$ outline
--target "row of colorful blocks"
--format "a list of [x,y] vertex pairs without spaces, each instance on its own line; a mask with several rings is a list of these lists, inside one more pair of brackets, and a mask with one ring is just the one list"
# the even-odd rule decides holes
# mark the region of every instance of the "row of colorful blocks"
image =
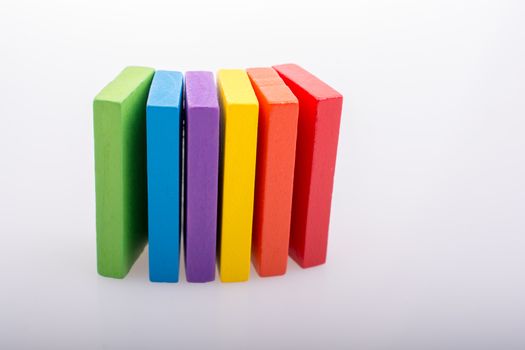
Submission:
[[216,85],[213,73],[161,71],[143,67],[127,67],[94,98],[94,114],[97,254],[98,273],[105,277],[124,278],[149,241],[149,277],[154,282],[177,282],[179,278],[180,242],[183,235],[186,275],[189,282],[207,282],[215,279],[215,264],[217,260],[221,280],[225,282],[246,281],[249,277],[251,259],[261,277],[285,274],[289,255],[303,268],[325,263],[334,173],[343,96],[298,65],[287,64],[267,68],[224,70],[218,72]]

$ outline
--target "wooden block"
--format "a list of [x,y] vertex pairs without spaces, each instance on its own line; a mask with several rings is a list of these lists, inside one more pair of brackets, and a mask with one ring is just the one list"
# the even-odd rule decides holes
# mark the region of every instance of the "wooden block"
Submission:
[[253,221],[252,258],[255,267],[260,276],[272,276],[285,274],[287,265],[289,242],[295,156],[299,104],[297,99],[276,72],[271,68],[252,68],[247,71],[259,102],[259,116],[256,173],[254,213]]
[[221,281],[226,282],[244,281],[249,280],[251,247],[253,207],[255,173],[258,117],[258,102],[245,70],[219,70],[218,75],[218,81],[221,110],[221,129],[220,194],[220,219],[219,268]]
[[180,72],[164,71],[157,71],[152,82],[147,103],[147,161],[148,183],[149,245],[149,277],[152,282],[177,282],[179,273],[180,212],[181,158],[181,120],[183,77]]
[[126,276],[129,270],[142,251],[147,241],[146,138],[146,129],[145,110],[149,87],[154,73],[154,69],[142,67],[127,67],[95,97],[93,106],[94,116],[96,206],[97,264],[98,273],[106,277],[122,278]]
[[217,221],[218,166],[219,158],[219,124],[220,114],[216,86],[213,73],[209,72],[187,72],[185,84],[186,131],[185,138],[186,169],[185,212],[185,257],[186,277],[189,282],[206,282],[215,280]]
[[273,66],[298,99],[300,107],[299,115],[292,210],[291,234],[290,241],[290,255],[301,267],[309,267],[323,264],[326,260],[330,213],[339,129],[342,107],[342,96],[332,88],[297,65],[291,64]]

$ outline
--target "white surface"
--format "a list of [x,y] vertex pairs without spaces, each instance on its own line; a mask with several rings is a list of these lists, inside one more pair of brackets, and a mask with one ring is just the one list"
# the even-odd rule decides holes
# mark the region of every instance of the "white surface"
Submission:
[[[525,345],[525,214],[525,4],[521,1],[334,1],[307,2],[265,1],[250,5],[248,1],[176,2],[40,1],[3,0],[0,9],[0,117],[0,215],[2,251],[0,255],[0,349],[88,349],[193,349],[524,349]],[[305,271],[291,263],[286,277],[260,280],[254,273],[249,283],[193,285],[184,282],[173,285],[148,283],[146,258],[144,254],[125,280],[106,279],[96,275],[93,149],[91,108],[93,96],[127,64],[179,70],[263,66],[296,61],[338,89],[345,97],[333,202],[328,264]]]

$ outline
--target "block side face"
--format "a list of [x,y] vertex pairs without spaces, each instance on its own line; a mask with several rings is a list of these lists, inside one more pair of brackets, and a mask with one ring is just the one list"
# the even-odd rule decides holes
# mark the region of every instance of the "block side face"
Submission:
[[299,101],[299,112],[297,128],[296,156],[295,160],[292,211],[289,254],[296,261],[301,265],[304,258],[305,250],[305,240],[307,224],[307,219],[309,212],[309,197],[311,182],[313,152],[315,133],[315,122],[317,115],[317,100],[300,89],[296,89],[291,85],[289,85]]
[[124,246],[129,269],[141,253],[147,241],[147,201],[146,148],[146,103],[152,75],[149,80],[144,80],[122,104],[123,151],[123,173],[124,229]]
[[278,260],[275,267],[277,275],[282,271],[281,267],[286,267],[291,219],[291,213],[295,164],[298,117],[298,105],[279,105],[271,108],[269,118],[267,122],[267,143],[266,147],[267,157],[267,168],[260,168],[266,170],[264,205],[264,213],[263,232],[268,232],[263,237],[262,243],[268,252],[276,252],[269,260]]
[[204,108],[194,107],[187,110],[186,121],[186,194],[186,274],[188,282],[205,282],[215,280],[215,275],[217,225],[218,179],[219,157],[219,108]]
[[213,73],[205,71],[191,71],[186,73],[186,103],[188,107],[193,108],[205,107],[210,108],[218,108],[219,104],[218,102],[217,89],[214,78]]
[[154,73],[154,69],[146,67],[135,67],[127,67],[112,81],[103,88],[95,98],[95,100],[116,102],[121,103],[131,94],[132,94],[136,87],[148,81],[150,81]]
[[147,182],[148,210],[149,268],[150,280],[154,282],[177,282],[179,277],[180,225],[180,209],[181,187],[180,167],[181,163],[181,112],[179,108],[162,106],[147,106]]
[[315,135],[313,151],[313,163],[310,188],[310,193],[306,232],[305,253],[305,264],[312,266],[322,264],[326,261],[327,245],[329,226],[336,160],[342,104],[342,98],[322,101],[318,104],[315,128]]
[[95,172],[96,204],[96,230],[97,252],[97,267],[98,273],[104,276],[118,278],[124,277],[126,273],[123,240],[124,229],[123,224],[123,185],[122,181],[123,161],[123,143],[121,117],[121,108],[120,104],[99,100],[95,100],[93,108],[94,118]]
[[298,103],[284,104],[272,104],[267,101],[256,80],[251,80],[260,103],[257,149],[256,176],[252,249],[254,265],[261,276],[272,276],[284,274],[286,270],[288,255],[295,157],[298,115],[299,108]]
[[229,103],[224,96],[229,94],[227,86],[221,85],[221,78],[219,75],[219,84],[221,91],[221,145],[220,200],[221,204],[219,220],[220,224],[219,267],[221,280],[226,282],[243,281],[249,279],[251,247],[252,225],[257,137],[258,113],[258,104],[239,104]]
[[321,100],[335,98],[341,98],[341,94],[324,82],[303,68],[295,64],[285,64],[283,65],[277,65],[272,67],[279,73],[281,77],[288,79],[287,84],[291,83],[296,87],[291,89],[293,90],[299,88],[316,99]]
[[267,170],[269,166],[267,147],[269,142],[268,137],[268,122],[270,115],[270,106],[261,92],[257,84],[252,80],[253,87],[259,102],[259,112],[257,134],[256,167],[256,171],[254,193],[254,207],[253,218],[252,241],[252,258],[255,269],[260,276],[264,267],[263,240],[265,233],[263,229],[264,223],[266,203],[266,195],[265,186],[267,179]]
[[171,107],[180,109],[182,105],[182,100],[181,100],[183,88],[183,77],[182,73],[175,71],[157,71],[154,76],[149,93],[147,104],[148,106]]
[[267,124],[266,143],[266,162],[259,166],[257,162],[257,170],[256,193],[262,196],[261,202],[257,197],[254,222],[257,222],[260,237],[261,252],[260,273],[265,276],[285,274],[287,264],[291,218],[295,156],[297,125],[297,109],[291,113],[295,113],[295,119],[290,115],[285,117],[277,110],[273,110]]

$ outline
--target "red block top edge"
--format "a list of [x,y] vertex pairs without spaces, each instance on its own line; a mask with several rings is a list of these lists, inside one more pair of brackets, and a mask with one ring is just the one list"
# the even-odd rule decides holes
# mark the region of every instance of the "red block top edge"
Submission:
[[298,65],[294,64],[284,64],[272,66],[278,73],[294,83],[316,99],[321,100],[337,98],[342,98],[341,94],[324,82]]

